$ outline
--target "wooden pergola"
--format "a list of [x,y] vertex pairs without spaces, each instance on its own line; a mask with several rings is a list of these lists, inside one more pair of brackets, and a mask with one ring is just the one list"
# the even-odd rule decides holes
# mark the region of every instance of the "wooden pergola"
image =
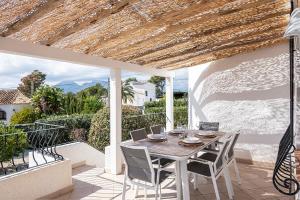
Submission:
[[192,66],[273,45],[284,41],[282,36],[289,20],[290,0],[220,0],[216,1],[204,0],[13,0],[1,0],[0,5],[0,52],[7,52],[100,67],[106,67],[111,69],[110,97],[111,113],[111,173],[119,173],[121,169],[120,153],[121,131],[121,70],[129,70],[167,77],[166,96],[167,129],[173,129],[173,79],[172,70]]

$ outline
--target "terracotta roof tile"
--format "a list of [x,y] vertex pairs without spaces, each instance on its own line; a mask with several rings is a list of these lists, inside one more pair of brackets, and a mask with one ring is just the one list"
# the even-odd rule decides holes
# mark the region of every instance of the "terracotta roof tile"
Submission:
[[3,90],[4,89],[0,90],[0,104],[27,104],[31,102],[29,98],[22,94],[19,90],[15,89]]

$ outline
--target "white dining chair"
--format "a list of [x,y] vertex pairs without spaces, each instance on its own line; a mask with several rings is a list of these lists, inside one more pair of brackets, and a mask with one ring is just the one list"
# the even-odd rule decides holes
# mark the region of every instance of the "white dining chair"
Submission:
[[223,145],[220,148],[220,150],[217,155],[215,160],[214,161],[202,159],[201,157],[194,158],[190,158],[190,162],[187,165],[187,167],[188,171],[194,174],[194,187],[197,188],[197,176],[201,176],[205,178],[210,178],[212,181],[215,192],[216,198],[218,200],[220,200],[220,196],[217,184],[217,179],[222,175],[224,176],[227,189],[228,193],[230,199],[233,199],[234,193],[227,165],[226,156],[228,154],[230,143],[231,145],[232,140],[232,136],[225,138]]
[[138,194],[139,187],[143,187],[145,192],[145,200],[147,197],[147,189],[151,189],[155,190],[155,199],[161,198],[161,183],[168,178],[171,174],[171,172],[165,170],[158,165],[158,168],[154,168],[148,151],[146,147],[134,146],[126,147],[121,145],[121,150],[123,154],[125,162],[125,170],[123,186],[122,200],[125,200],[126,195],[127,181],[133,186],[137,186],[136,191],[136,197]]
[[[228,167],[232,166],[233,165],[235,171],[238,184],[241,184],[241,180],[239,171],[236,160],[234,152],[234,148],[238,139],[240,135],[239,131],[238,133],[234,134],[233,133],[232,141],[230,144],[228,152],[226,156],[226,159]],[[206,152],[200,156],[198,157],[203,159],[212,161],[215,160],[218,154],[219,150],[213,149],[204,149],[203,152]],[[223,142],[218,142],[218,144],[219,146],[223,144]]]

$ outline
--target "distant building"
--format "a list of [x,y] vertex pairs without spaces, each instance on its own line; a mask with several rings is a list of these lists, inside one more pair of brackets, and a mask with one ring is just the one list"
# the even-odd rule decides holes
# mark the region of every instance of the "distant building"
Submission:
[[2,121],[6,123],[9,123],[11,118],[14,113],[19,111],[23,108],[29,106],[31,102],[29,98],[28,98],[19,91],[20,90],[15,89],[3,90],[4,89],[0,90],[0,121]]
[[145,82],[139,81],[135,82],[132,82],[130,83],[133,88],[134,94],[134,98],[132,102],[129,101],[125,104],[129,105],[138,106],[144,106],[144,103],[147,102],[156,100],[156,98],[155,85],[151,83],[144,81]]

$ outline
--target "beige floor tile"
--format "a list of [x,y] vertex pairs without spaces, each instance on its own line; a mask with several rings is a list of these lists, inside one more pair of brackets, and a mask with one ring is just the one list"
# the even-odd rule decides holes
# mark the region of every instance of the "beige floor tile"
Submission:
[[[89,166],[83,166],[85,167],[80,167],[73,170],[73,175],[74,191],[55,199],[56,200],[73,200],[77,199],[86,200],[107,200],[122,200],[122,189],[123,175],[113,175],[106,173],[102,169]],[[230,169],[233,185],[235,195],[233,200],[258,200],[262,199],[277,200],[290,200],[293,198],[286,196],[284,196],[275,190],[272,183],[272,170],[244,164],[238,164],[242,180],[242,185],[238,184],[234,170]],[[215,199],[215,195],[213,186],[210,179],[200,183],[199,186],[199,190],[194,190],[192,182],[190,185],[191,200],[211,200]],[[169,178],[162,185],[162,199],[171,200],[176,200],[177,194],[174,178]],[[228,198],[226,185],[223,177],[220,177],[217,182],[219,191],[220,191],[221,200],[227,200]],[[126,199],[130,200],[134,199],[134,191],[128,186],[126,195]],[[148,200],[154,200],[154,190],[148,190]],[[144,199],[144,194],[142,188],[137,199],[138,200]]]

